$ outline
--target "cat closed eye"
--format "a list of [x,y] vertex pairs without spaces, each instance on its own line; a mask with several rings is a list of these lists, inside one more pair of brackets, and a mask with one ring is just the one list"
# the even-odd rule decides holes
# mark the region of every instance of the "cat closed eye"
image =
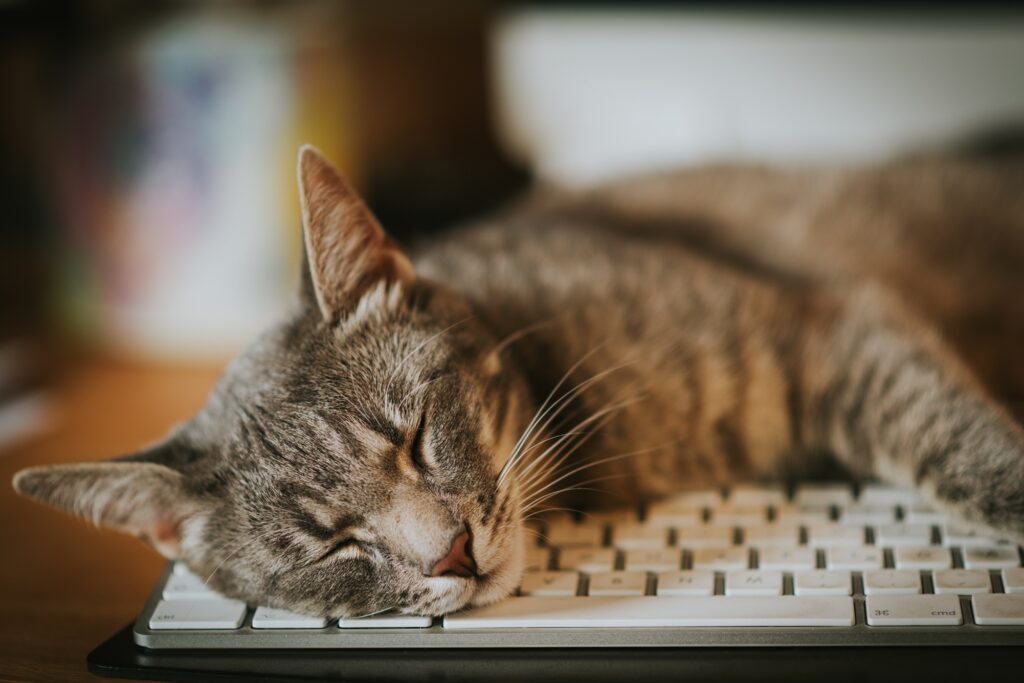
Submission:
[[413,438],[409,451],[409,456],[413,464],[421,473],[426,472],[430,469],[430,463],[425,455],[424,446],[426,426],[425,425],[426,421],[425,417],[421,417],[420,422],[414,434]]

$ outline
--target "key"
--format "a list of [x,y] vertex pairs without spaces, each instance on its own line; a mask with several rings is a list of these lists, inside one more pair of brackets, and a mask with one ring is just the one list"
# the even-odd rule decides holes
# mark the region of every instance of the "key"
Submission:
[[184,563],[180,562],[175,562],[172,567],[172,574],[178,575],[183,574],[187,574],[192,573],[190,569]]
[[714,573],[710,571],[679,570],[659,573],[657,580],[656,595],[685,596],[713,596],[715,579]]
[[444,616],[444,627],[450,629],[544,627],[569,628],[698,627],[852,626],[854,622],[853,601],[848,597],[728,597],[722,596],[700,597],[648,596],[628,598],[594,597],[586,599],[562,598],[514,598],[488,606]]
[[160,600],[152,614],[148,626],[154,630],[189,630],[236,629],[240,627],[245,617],[247,609],[245,603],[238,601],[221,598],[219,599],[184,600]]
[[870,626],[925,626],[960,625],[962,621],[959,599],[954,595],[899,595],[897,596],[870,596],[866,598],[866,607],[867,621]]
[[643,596],[646,590],[647,578],[646,572],[624,571],[616,572],[602,572],[591,574],[589,582],[588,596]]
[[765,548],[759,552],[759,568],[769,570],[794,571],[815,569],[816,563],[816,553],[813,549],[803,546],[789,548]]
[[558,566],[560,570],[570,570],[588,572],[612,571],[615,567],[616,553],[614,549],[600,548],[566,548],[559,551]]
[[920,572],[913,570],[884,569],[863,572],[863,582],[865,595],[893,595],[916,594],[922,593]]
[[601,525],[608,524],[633,524],[638,522],[637,510],[633,508],[625,508],[605,511],[593,511],[583,513],[583,519],[585,524]]
[[949,549],[938,546],[929,546],[911,547],[895,547],[894,554],[895,564],[898,569],[931,570],[946,569],[952,567],[952,557]]
[[809,570],[807,571],[799,571],[794,573],[794,593],[799,596],[834,595],[852,595],[852,579],[849,571],[820,570]]
[[826,506],[844,506],[851,503],[853,499],[850,487],[844,484],[808,484],[798,487],[793,501],[799,505],[819,507]]
[[812,525],[808,527],[808,544],[817,548],[847,546],[859,547],[865,543],[865,535],[862,528],[830,523]]
[[1024,568],[1004,568],[1002,571],[1002,578],[1004,586],[1004,590],[1008,593],[1024,593]]
[[700,570],[725,571],[747,569],[749,560],[749,551],[745,548],[735,547],[737,548],[705,548],[694,550],[692,557],[692,568]]
[[1002,545],[989,547],[967,547],[963,549],[963,559],[965,568],[972,569],[995,569],[1012,568],[1020,566],[1020,558],[1016,546]]
[[696,527],[681,528],[677,530],[677,545],[684,548],[691,549],[716,548],[728,547],[733,545],[733,532],[730,527],[700,526]]
[[728,571],[725,576],[725,595],[730,596],[776,596],[782,594],[783,577],[781,572],[775,571],[752,570]]
[[874,545],[887,547],[906,546],[927,546],[931,541],[932,531],[930,526],[919,524],[893,523],[876,526]]
[[961,546],[966,547],[989,546],[997,545],[998,541],[986,535],[982,532],[967,525],[955,522],[948,522],[943,529],[943,538],[945,546]]
[[256,629],[270,628],[285,629],[320,629],[326,627],[327,619],[319,617],[313,617],[299,614],[285,610],[265,607],[256,608],[252,622],[252,627]]
[[622,549],[660,549],[668,545],[667,529],[637,524],[621,525],[612,529],[612,541],[615,546]]
[[546,571],[544,572],[532,572],[523,576],[520,591],[522,595],[547,596],[575,596],[577,592],[578,580],[578,573],[570,571]]
[[721,492],[716,490],[701,490],[678,493],[664,500],[677,504],[700,508],[713,507],[722,504],[722,499]]
[[806,507],[787,504],[775,508],[775,523],[785,523],[809,526],[819,524],[826,524],[831,522],[831,510],[826,507]]
[[668,548],[657,550],[629,550],[624,552],[624,566],[627,571],[655,572],[675,570],[681,567],[682,559],[680,550]]
[[578,524],[560,524],[548,527],[547,535],[547,542],[550,546],[565,547],[596,547],[603,545],[604,533],[604,525]]
[[357,617],[340,618],[337,627],[346,629],[407,628],[429,628],[433,622],[432,617],[400,614],[395,612],[386,612],[380,614]]
[[907,507],[917,500],[917,495],[914,491],[878,484],[869,484],[862,487],[858,500],[861,504],[887,506],[891,507],[896,505]]
[[161,596],[166,600],[178,600],[225,599],[221,595],[207,586],[202,578],[187,569],[173,572],[164,586]]
[[934,593],[939,594],[958,594],[962,595],[991,592],[991,584],[988,572],[984,570],[970,569],[947,569],[935,571],[933,575]]
[[862,571],[882,568],[884,559],[882,549],[871,546],[864,546],[860,547],[847,547],[829,548],[826,552],[826,566],[830,569],[840,569]]
[[550,550],[545,547],[535,547],[531,548],[527,548],[524,557],[524,571],[528,572],[533,571],[544,571],[549,568]]
[[780,487],[768,486],[738,485],[731,490],[728,500],[730,504],[742,506],[757,506],[761,507],[782,505],[788,501],[785,491]]
[[1014,594],[980,594],[972,596],[972,604],[975,622],[980,625],[1024,625],[1024,595]]
[[888,524],[895,521],[895,508],[891,506],[878,506],[853,503],[840,510],[840,523],[849,526],[862,526]]
[[669,528],[688,527],[703,524],[703,511],[690,508],[683,509],[671,509],[649,510],[645,523],[648,526],[660,528]]
[[948,522],[948,516],[943,512],[938,511],[924,503],[913,503],[906,509],[905,520],[911,524],[943,525]]
[[763,506],[757,506],[725,504],[711,510],[710,524],[722,526],[737,526],[763,524],[767,522],[767,508]]
[[747,545],[757,548],[782,547],[793,547],[799,545],[800,535],[799,527],[786,524],[773,523],[745,527],[743,531],[744,541]]

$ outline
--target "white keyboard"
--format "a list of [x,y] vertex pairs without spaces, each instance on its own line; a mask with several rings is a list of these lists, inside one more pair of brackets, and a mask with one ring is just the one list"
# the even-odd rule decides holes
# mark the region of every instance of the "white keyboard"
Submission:
[[1024,645],[1024,576],[1020,547],[979,533],[921,504],[911,493],[871,484],[858,491],[842,483],[785,488],[738,486],[730,492],[692,491],[636,509],[582,515],[554,514],[536,525],[537,544],[528,550],[527,569],[517,595],[498,604],[434,618],[394,614],[332,621],[246,604],[217,595],[181,565],[169,568],[134,626],[135,642],[152,649],[244,648],[563,647],[701,646],[718,645]]

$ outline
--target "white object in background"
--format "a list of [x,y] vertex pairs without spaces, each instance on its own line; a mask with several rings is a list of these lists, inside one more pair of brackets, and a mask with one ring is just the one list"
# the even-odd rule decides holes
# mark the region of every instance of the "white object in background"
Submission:
[[508,11],[495,25],[492,38],[497,125],[501,139],[510,152],[549,180],[577,186],[653,169],[733,159],[775,163],[870,162],[937,143],[1024,115],[1024,22],[993,12],[965,20],[956,13],[900,21],[884,11],[783,13],[683,10],[606,10],[527,7]]

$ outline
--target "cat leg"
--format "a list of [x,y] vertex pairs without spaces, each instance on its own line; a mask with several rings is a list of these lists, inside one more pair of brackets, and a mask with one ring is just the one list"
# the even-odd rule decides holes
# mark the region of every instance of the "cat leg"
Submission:
[[875,476],[897,485],[916,488],[933,503],[964,518],[1012,536],[1016,541],[1024,541],[1024,431],[1005,409],[989,397],[969,370],[932,329],[904,310],[880,290],[867,289],[845,297],[839,308],[817,319],[806,352],[809,423],[818,442],[835,453],[844,464],[860,476]]

